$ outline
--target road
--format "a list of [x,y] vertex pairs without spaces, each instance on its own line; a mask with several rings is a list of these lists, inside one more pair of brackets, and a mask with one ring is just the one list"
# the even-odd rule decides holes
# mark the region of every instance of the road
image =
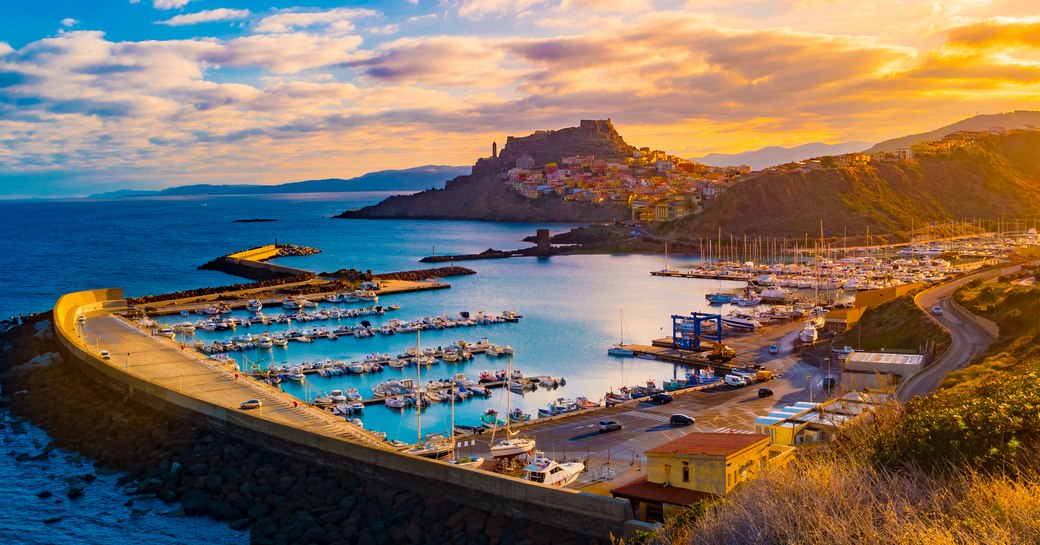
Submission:
[[[984,327],[980,323],[984,324],[989,321],[975,317],[952,302],[952,294],[960,287],[978,277],[985,281],[998,277],[1005,268],[1001,267],[978,272],[926,290],[920,293],[914,301],[930,317],[950,333],[951,345],[948,351],[923,370],[903,381],[896,389],[897,398],[904,402],[916,396],[923,396],[937,389],[946,375],[967,365],[975,355],[984,350],[997,338],[997,327],[991,323]],[[938,305],[942,310],[942,314],[937,316],[931,310]]]

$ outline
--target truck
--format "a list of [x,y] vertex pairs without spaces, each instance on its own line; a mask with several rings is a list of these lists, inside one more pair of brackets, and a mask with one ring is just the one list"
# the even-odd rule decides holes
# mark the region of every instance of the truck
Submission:
[[774,379],[774,375],[771,371],[767,370],[758,370],[755,374],[756,380],[763,382]]

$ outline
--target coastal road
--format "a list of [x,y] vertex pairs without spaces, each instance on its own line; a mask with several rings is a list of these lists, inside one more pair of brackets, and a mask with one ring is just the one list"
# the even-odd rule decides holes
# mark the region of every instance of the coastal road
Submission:
[[[978,272],[928,289],[922,292],[915,298],[915,302],[930,318],[938,323],[951,334],[951,347],[929,366],[900,383],[896,391],[897,398],[904,402],[916,396],[923,396],[937,389],[946,375],[967,365],[976,354],[985,350],[997,337],[999,333],[996,325],[989,321],[969,313],[953,301],[952,294],[960,287],[976,278],[980,278],[984,281],[998,277],[1005,268],[1001,267]],[[942,315],[934,315],[932,308],[938,305],[942,310]]]

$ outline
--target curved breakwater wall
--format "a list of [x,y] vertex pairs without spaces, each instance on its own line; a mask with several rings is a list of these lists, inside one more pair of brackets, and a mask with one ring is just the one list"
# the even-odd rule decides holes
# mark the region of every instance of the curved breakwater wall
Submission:
[[122,300],[122,289],[103,289],[68,294],[60,298],[54,309],[54,332],[63,356],[102,383],[130,398],[170,413],[189,417],[211,429],[241,440],[297,459],[305,460],[420,494],[433,494],[474,510],[498,514],[514,520],[544,525],[596,540],[622,535],[625,521],[632,518],[632,509],[627,501],[563,489],[535,486],[493,473],[454,466],[320,435],[199,400],[162,386],[127,374],[100,359],[77,342],[75,334],[75,316],[84,310],[104,308],[117,310]]

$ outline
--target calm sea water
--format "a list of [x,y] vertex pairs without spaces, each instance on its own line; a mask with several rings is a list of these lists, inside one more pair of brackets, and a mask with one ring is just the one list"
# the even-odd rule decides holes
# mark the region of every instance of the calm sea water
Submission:
[[[122,286],[129,296],[235,283],[243,279],[195,268],[213,257],[278,240],[322,249],[319,255],[281,259],[281,263],[321,272],[351,267],[378,272],[424,268],[418,259],[431,253],[466,253],[528,246],[521,240],[543,226],[557,233],[571,226],[448,221],[340,220],[330,216],[383,199],[383,193],[230,197],[0,202],[0,252],[6,265],[0,268],[0,316],[49,309],[60,294],[81,289]],[[665,265],[661,255],[598,255],[475,261],[462,263],[479,274],[448,279],[451,289],[382,297],[380,304],[398,303],[402,310],[369,319],[374,322],[467,312],[514,310],[525,316],[519,323],[423,332],[422,346],[446,345],[458,339],[474,342],[483,337],[516,348],[513,366],[530,375],[560,375],[568,381],[562,388],[506,397],[502,390],[487,400],[471,400],[456,406],[457,424],[476,424],[482,411],[492,406],[504,414],[507,403],[532,414],[559,396],[600,398],[608,388],[675,376],[673,366],[647,360],[607,357],[604,350],[622,336],[622,308],[625,342],[646,342],[670,331],[670,315],[708,309],[703,293],[723,287],[721,282],[652,277],[648,273]],[[289,348],[232,355],[242,363],[293,364],[327,358],[356,361],[373,352],[395,355],[416,344],[414,334],[357,339],[320,340],[308,345],[290,342]],[[357,387],[364,393],[381,380],[415,376],[416,369],[387,370],[380,374],[309,379],[305,385],[284,385],[287,391],[304,399],[335,388]],[[362,417],[367,428],[385,431],[392,438],[415,440],[417,424],[416,411],[393,412],[381,406],[371,406]],[[466,364],[442,364],[423,370],[422,382],[461,372],[474,379],[482,370],[506,368],[506,360],[479,355]],[[44,544],[66,530],[41,525],[49,509],[10,523],[24,525],[17,535],[35,535]],[[0,463],[0,481],[15,479],[32,491],[52,477]],[[449,405],[441,404],[422,412],[423,431],[446,431],[449,423]],[[192,519],[155,518],[154,533],[192,531],[208,526]],[[129,543],[131,538],[101,532],[95,542],[75,537],[77,543]],[[0,505],[22,504],[17,488],[0,488]],[[245,218],[277,218],[271,223],[232,223]],[[672,266],[693,264],[689,257],[671,256]],[[226,338],[231,334],[199,333],[198,339]],[[86,518],[80,524],[102,527],[108,522]],[[311,322],[307,325],[336,326],[334,322]],[[87,496],[80,505],[89,506],[96,500]],[[278,314],[278,307],[265,309],[268,315]],[[247,331],[258,334],[264,329],[256,326]]]

